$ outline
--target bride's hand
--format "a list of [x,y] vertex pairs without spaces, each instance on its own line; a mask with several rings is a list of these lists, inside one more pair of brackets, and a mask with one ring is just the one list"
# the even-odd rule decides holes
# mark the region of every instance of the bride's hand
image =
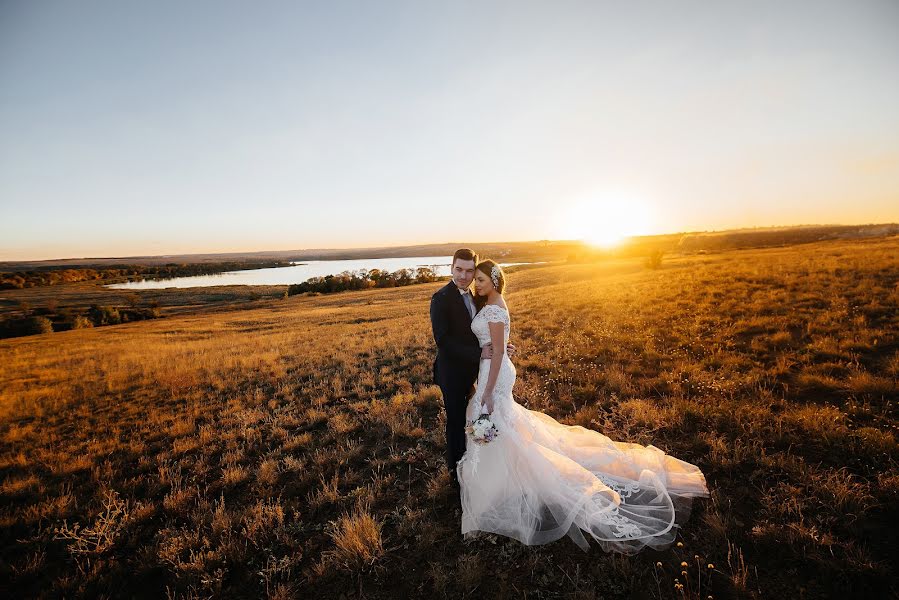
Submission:
[[494,407],[493,396],[492,392],[486,392],[482,397],[482,406],[487,414],[492,414]]

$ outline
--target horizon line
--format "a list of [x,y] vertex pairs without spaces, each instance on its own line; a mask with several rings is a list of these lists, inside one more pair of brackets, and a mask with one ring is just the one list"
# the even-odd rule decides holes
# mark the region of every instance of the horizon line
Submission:
[[[328,252],[395,249],[458,244],[462,246],[508,244],[520,244],[544,242],[565,243],[588,243],[581,239],[556,239],[543,238],[535,239],[492,241],[450,241],[385,245],[349,246],[309,248],[298,248],[267,250],[248,250],[195,252],[175,254],[146,254],[122,256],[101,256],[61,257],[42,259],[0,259],[0,264],[11,263],[39,263],[78,260],[114,260],[160,258],[170,257],[175,258],[197,256],[216,256],[250,254],[302,252]],[[721,229],[681,231],[625,236],[619,245],[623,245],[630,240],[679,235],[738,232],[743,231],[798,228],[833,227],[853,227],[899,225],[895,222],[871,222],[867,223],[809,223],[782,225],[767,225]]]

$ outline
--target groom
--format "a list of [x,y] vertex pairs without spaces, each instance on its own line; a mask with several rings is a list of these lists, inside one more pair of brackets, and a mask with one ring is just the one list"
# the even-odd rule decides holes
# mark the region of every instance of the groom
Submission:
[[[478,375],[480,360],[491,358],[493,353],[492,345],[488,345],[481,349],[477,338],[469,327],[476,313],[474,298],[468,288],[473,280],[478,257],[471,249],[463,248],[454,253],[451,269],[452,280],[433,295],[430,304],[430,316],[437,352],[433,368],[434,381],[441,389],[446,412],[446,459],[453,487],[458,490],[459,486],[455,465],[465,453],[466,441],[464,432],[467,402]],[[510,357],[514,352],[514,347],[509,343],[508,350]]]

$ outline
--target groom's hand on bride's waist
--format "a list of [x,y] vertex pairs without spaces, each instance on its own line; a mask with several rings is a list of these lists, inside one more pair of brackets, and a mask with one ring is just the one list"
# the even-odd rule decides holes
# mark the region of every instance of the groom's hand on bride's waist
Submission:
[[[487,344],[482,348],[481,359],[492,359],[493,353],[492,344]],[[513,344],[509,343],[506,347],[506,352],[510,358],[514,356],[516,349]]]

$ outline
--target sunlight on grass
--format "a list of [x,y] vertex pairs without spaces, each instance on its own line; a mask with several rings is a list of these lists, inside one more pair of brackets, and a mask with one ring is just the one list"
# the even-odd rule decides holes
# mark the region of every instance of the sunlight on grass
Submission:
[[[497,538],[463,544],[443,456],[445,412],[431,373],[434,349],[426,305],[439,284],[270,301],[257,306],[0,341],[0,514],[10,578],[23,595],[86,596],[123,584],[126,594],[264,597],[366,595],[386,586],[409,598],[435,593],[503,595],[495,571],[561,594],[588,597],[599,581],[622,582],[617,598],[637,589],[655,590],[654,563],[660,583],[697,590],[700,575],[716,597],[794,597],[801,585],[810,598],[838,584],[879,595],[893,576],[884,529],[899,488],[896,406],[899,346],[899,240],[840,242],[665,259],[664,269],[647,269],[639,259],[590,264],[564,264],[510,271],[508,302],[512,313],[518,402],[568,423],[597,430],[617,440],[653,445],[702,467],[714,494],[683,527],[690,546],[663,555],[620,558],[597,554],[587,568],[577,547],[531,548]],[[716,568],[697,569],[693,554]]]

